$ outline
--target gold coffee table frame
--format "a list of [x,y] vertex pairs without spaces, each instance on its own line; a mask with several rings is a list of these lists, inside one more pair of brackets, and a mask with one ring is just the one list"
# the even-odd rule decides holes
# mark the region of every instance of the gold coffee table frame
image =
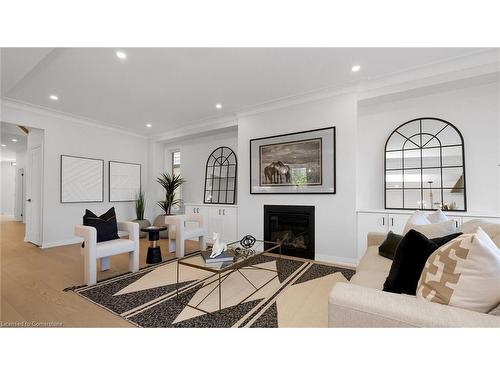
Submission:
[[[276,242],[256,240],[254,245],[248,249],[245,249],[241,246],[239,241],[232,242],[227,245],[228,249],[236,256],[235,250],[239,247],[242,251],[254,249],[255,253],[244,258],[236,259],[230,263],[216,263],[220,266],[207,266],[202,256],[199,252],[180,258],[177,263],[176,294],[176,299],[181,294],[191,290],[187,289],[179,293],[179,274],[181,265],[210,272],[213,274],[203,279],[198,280],[196,284],[200,284],[205,281],[217,275],[217,278],[200,288],[200,290],[210,286],[215,283],[217,283],[204,298],[194,306],[189,304],[187,306],[208,314],[212,313],[198,307],[216,290],[218,290],[218,311],[222,310],[222,284],[233,272],[239,272],[244,279],[254,288],[254,291],[234,306],[237,306],[243,303],[275,279],[279,277],[278,271],[268,269],[252,265],[246,265],[257,256],[268,253],[274,250],[278,250],[278,258],[281,259],[281,244]],[[241,271],[241,269],[258,269],[276,273],[276,275],[261,286],[257,288]]]

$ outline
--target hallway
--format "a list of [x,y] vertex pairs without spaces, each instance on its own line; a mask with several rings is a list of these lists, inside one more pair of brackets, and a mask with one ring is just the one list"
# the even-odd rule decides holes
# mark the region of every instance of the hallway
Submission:
[[[100,308],[71,292],[63,292],[64,288],[83,284],[83,257],[80,253],[80,244],[56,247],[42,250],[34,245],[23,241],[24,235],[24,224],[14,221],[12,217],[0,216],[0,252],[1,280],[0,325],[11,325],[15,322],[23,322],[28,326],[35,321],[35,325],[43,326],[46,322],[52,326],[75,327],[133,327],[124,320]],[[128,256],[124,254],[112,257],[111,264],[112,269],[105,272],[98,272],[98,280],[128,272]],[[140,267],[146,266],[145,260],[148,244],[147,239],[141,239],[141,260]],[[167,250],[168,245],[167,240],[161,240],[162,254],[164,260],[174,258]],[[186,243],[187,249],[195,249],[193,245]]]

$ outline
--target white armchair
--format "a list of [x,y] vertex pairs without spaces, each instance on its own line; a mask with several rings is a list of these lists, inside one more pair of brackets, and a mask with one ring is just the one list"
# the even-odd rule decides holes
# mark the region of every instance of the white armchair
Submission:
[[168,225],[169,249],[170,252],[175,252],[178,259],[184,256],[184,241],[188,239],[198,239],[199,246],[199,250],[205,250],[205,236],[204,238],[205,230],[203,214],[191,213],[190,214],[180,215],[173,215],[165,216],[165,224]]
[[83,250],[84,260],[84,272],[85,282],[88,286],[96,284],[97,280],[96,260],[100,258],[101,266],[101,271],[110,269],[110,257],[114,255],[125,253],[129,253],[129,270],[136,273],[139,269],[139,224],[132,222],[118,222],[118,230],[128,232],[129,239],[118,239],[107,241],[97,243],[97,232],[95,228],[90,226],[79,225],[75,226],[75,235],[83,238],[85,242]]

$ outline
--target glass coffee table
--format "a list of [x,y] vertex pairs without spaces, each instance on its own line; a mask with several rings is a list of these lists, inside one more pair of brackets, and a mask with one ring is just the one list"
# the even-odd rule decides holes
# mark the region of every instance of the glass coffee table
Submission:
[[[215,279],[204,285],[200,290],[212,286],[212,288],[204,298],[195,305],[186,304],[187,306],[206,313],[211,313],[200,308],[201,303],[213,293],[218,290],[218,310],[222,310],[222,284],[229,276],[235,272],[239,272],[248,283],[253,287],[254,291],[246,297],[240,301],[237,305],[243,303],[279,276],[278,271],[268,269],[249,264],[257,256],[274,251],[278,251],[278,257],[281,258],[281,243],[257,240],[249,247],[244,247],[241,243],[245,240],[232,242],[227,244],[227,249],[233,256],[233,261],[228,262],[206,263],[200,252],[188,255],[179,259],[177,263],[176,296],[177,298],[186,291],[179,291],[179,275],[181,266],[190,267],[210,272],[212,274],[205,278],[198,281],[197,283],[201,283],[211,278]],[[275,276],[259,287],[255,286],[241,271],[241,269],[258,269],[276,273]],[[211,245],[207,245],[207,250],[211,250]],[[250,245],[247,242],[246,246]]]

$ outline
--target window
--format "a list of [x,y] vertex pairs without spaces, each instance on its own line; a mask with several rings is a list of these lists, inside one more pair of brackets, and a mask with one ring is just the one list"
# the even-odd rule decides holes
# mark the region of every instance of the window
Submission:
[[236,196],[237,157],[230,147],[219,147],[211,153],[206,164],[206,169],[204,195],[204,203],[235,204]]
[[[180,151],[175,151],[171,153],[172,163],[172,174],[179,175],[181,172],[181,166]],[[175,195],[175,199],[181,199],[182,197],[182,190],[181,192],[182,187],[180,187],[176,190]]]
[[447,121],[435,118],[420,118],[406,122],[393,131],[386,142],[385,151],[385,209],[421,209],[426,210],[441,209],[451,211],[466,211],[465,162],[463,137],[457,128]]

